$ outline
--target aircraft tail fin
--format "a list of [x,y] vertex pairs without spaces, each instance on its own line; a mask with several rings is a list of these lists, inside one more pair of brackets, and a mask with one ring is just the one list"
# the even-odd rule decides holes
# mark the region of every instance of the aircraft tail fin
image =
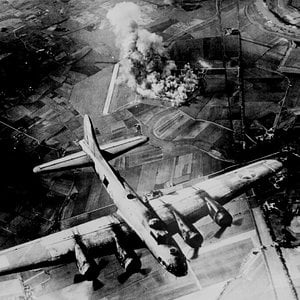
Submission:
[[87,144],[92,152],[94,153],[101,150],[100,149],[98,143],[96,139],[95,131],[92,124],[90,117],[87,115],[85,115],[84,118],[84,139]]

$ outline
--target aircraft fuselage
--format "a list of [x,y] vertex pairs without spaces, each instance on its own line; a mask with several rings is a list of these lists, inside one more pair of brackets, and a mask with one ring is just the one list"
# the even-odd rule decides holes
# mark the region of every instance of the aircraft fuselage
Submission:
[[118,176],[101,154],[99,149],[91,149],[84,139],[80,143],[83,150],[90,156],[94,163],[95,170],[110,196],[118,208],[118,212],[146,245],[150,251],[163,267],[176,276],[184,276],[187,272],[187,266],[186,259],[174,240],[167,230],[165,225],[151,207],[148,207],[126,182],[124,179]]

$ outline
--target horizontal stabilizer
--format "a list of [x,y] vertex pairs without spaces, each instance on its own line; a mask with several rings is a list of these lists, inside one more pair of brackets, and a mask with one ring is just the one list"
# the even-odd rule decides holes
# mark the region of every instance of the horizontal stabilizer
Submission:
[[148,137],[142,136],[136,136],[138,137],[134,137],[115,142],[114,142],[100,146],[101,151],[104,157],[109,160],[117,157],[133,149],[138,146],[147,142],[148,141]]
[[82,151],[72,154],[66,156],[34,167],[33,172],[36,173],[46,173],[56,171],[61,171],[69,169],[81,167],[90,166],[94,163],[92,161],[87,154],[83,151]]
[[[52,161],[36,166],[33,170],[34,173],[47,173],[55,171],[61,171],[69,169],[91,166],[93,166],[93,162],[90,158],[84,151],[81,151]],[[116,142],[105,144],[100,147],[104,157],[109,160],[117,157],[146,142],[147,142],[148,138],[144,136],[139,136],[130,138]]]

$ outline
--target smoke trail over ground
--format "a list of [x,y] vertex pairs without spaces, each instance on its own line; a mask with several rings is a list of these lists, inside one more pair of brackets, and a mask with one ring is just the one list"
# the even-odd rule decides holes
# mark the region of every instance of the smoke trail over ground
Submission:
[[197,76],[188,64],[181,71],[177,70],[176,64],[168,59],[168,54],[164,47],[162,37],[139,27],[142,21],[142,17],[140,9],[137,5],[131,2],[123,2],[118,4],[106,14],[113,28],[116,38],[116,44],[120,50],[120,58],[121,66],[120,70],[121,76],[121,80],[141,95],[152,98],[165,97],[171,100],[176,104],[182,103],[188,98],[188,94],[195,90],[198,86],[199,81]]

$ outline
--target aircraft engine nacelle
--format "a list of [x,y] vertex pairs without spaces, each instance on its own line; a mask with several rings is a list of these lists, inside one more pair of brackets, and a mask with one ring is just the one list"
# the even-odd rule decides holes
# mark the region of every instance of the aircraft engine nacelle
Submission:
[[125,243],[120,239],[116,237],[115,236],[116,250],[116,254],[115,252],[116,257],[120,264],[126,271],[128,273],[136,273],[140,271],[141,267],[141,262],[135,251],[125,245]]
[[191,224],[188,224],[177,212],[173,211],[173,214],[177,224],[179,232],[186,244],[193,248],[197,248],[201,247],[203,240],[203,238],[199,231]]
[[209,214],[213,221],[221,227],[230,227],[232,224],[233,219],[230,213],[221,205],[217,202],[212,199],[205,198],[205,201],[207,205]]
[[78,239],[76,242],[75,240],[74,253],[75,251],[76,264],[81,275],[84,276],[84,280],[94,280],[99,274],[96,263],[92,258],[88,257],[86,246],[80,241]]

